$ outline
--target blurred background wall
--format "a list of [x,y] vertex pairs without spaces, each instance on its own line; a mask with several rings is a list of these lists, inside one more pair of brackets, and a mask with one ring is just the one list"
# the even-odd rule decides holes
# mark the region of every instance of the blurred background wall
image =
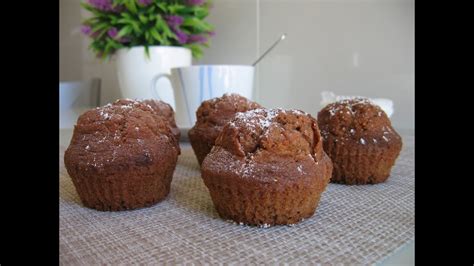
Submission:
[[[393,126],[402,131],[411,133],[414,129],[414,0],[214,0],[214,6],[208,19],[216,27],[216,35],[212,40],[211,47],[206,50],[203,58],[194,64],[250,64],[284,32],[289,36],[270,54],[257,67],[256,88],[257,101],[267,107],[297,108],[316,115],[320,108],[320,91],[332,91],[339,95],[359,95],[381,98],[391,98],[394,102],[395,112],[392,118]],[[88,14],[80,8],[80,0],[60,0],[60,81],[89,79],[96,76],[102,79],[101,103],[104,104],[121,97],[115,70],[115,61],[104,63],[96,59],[88,49],[89,40],[80,33],[80,23]]]

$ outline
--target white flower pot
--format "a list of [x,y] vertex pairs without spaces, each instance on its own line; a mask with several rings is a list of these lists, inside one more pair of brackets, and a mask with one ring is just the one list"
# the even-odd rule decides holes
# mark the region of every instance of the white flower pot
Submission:
[[[129,48],[124,48],[117,51],[117,74],[122,97],[134,99],[150,99],[155,98],[150,88],[153,77],[162,73],[170,74],[170,68],[189,66],[192,64],[192,54],[190,50],[182,47],[160,46],[149,46],[150,58],[146,58],[144,46]],[[168,80],[162,79],[157,82],[156,87],[160,92],[160,99],[170,104],[175,110],[175,104],[172,87]]]

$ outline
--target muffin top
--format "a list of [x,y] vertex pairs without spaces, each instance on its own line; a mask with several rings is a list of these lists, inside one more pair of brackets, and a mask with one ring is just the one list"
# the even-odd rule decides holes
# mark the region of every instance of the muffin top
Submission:
[[400,137],[395,131],[391,125],[391,121],[383,110],[377,105],[373,103],[367,98],[356,98],[352,99],[347,99],[329,104],[318,113],[318,124],[320,128],[323,139],[327,140],[330,138],[336,140],[357,142],[362,145],[373,144],[382,145],[394,141],[399,141]]
[[79,117],[72,136],[71,142],[65,154],[65,160],[76,158],[76,165],[83,170],[117,171],[118,166],[122,171],[131,167],[152,165],[157,160],[162,152],[174,152],[179,153],[179,147],[167,120],[156,112],[150,105],[142,101],[128,100],[119,100],[113,103],[87,111]]
[[221,127],[225,125],[237,112],[242,112],[262,107],[257,103],[253,102],[242,96],[237,94],[230,94],[226,93],[221,97],[214,98],[203,102],[197,110],[196,113],[197,119],[196,126],[199,127],[215,127],[213,126]]
[[141,102],[149,106],[158,114],[164,117],[168,121],[171,128],[171,130],[179,142],[180,132],[180,131],[177,126],[175,120],[174,110],[172,108],[168,103],[162,101],[150,99],[146,99],[148,100],[144,100]]
[[[307,173],[314,177],[317,170],[316,165],[325,159],[330,163],[328,158],[324,153],[318,126],[316,120],[307,113],[297,110],[269,109],[256,109],[236,114],[234,118],[223,128],[222,132],[216,140],[215,145],[209,156],[205,159],[204,167],[209,167],[217,171],[232,172],[241,177],[252,177],[263,181],[278,182],[278,178],[294,179]],[[218,162],[214,164],[206,160]]]

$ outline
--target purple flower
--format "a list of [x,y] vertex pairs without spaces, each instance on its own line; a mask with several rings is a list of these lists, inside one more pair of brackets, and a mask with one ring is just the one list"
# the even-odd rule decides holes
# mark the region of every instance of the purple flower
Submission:
[[88,0],[89,4],[90,4],[97,9],[104,11],[112,11],[112,0]]
[[86,25],[82,25],[81,28],[81,32],[85,35],[90,35],[91,31],[92,30],[90,26]]
[[201,5],[206,1],[204,0],[188,0],[185,2],[189,5]]
[[207,37],[203,35],[190,35],[187,41],[189,42],[187,43],[203,43],[207,42]]
[[124,10],[124,7],[120,5],[114,7],[112,3],[112,0],[88,0],[89,4],[99,10],[109,12],[109,11],[114,12],[120,12]]
[[153,0],[138,0],[138,2],[140,5],[147,6],[151,4]]
[[214,37],[216,35],[215,31],[211,31],[208,33],[210,37]]
[[113,27],[109,29],[107,33],[108,33],[108,34],[111,38],[115,38],[117,36],[118,32],[117,28]]
[[169,15],[164,17],[168,25],[172,28],[174,28],[181,25],[182,24],[184,20],[183,17],[174,15]]
[[184,44],[187,43],[188,39],[188,35],[187,35],[183,32],[180,30],[176,28],[177,29],[173,29],[173,30],[176,35],[178,39],[178,41],[180,44]]

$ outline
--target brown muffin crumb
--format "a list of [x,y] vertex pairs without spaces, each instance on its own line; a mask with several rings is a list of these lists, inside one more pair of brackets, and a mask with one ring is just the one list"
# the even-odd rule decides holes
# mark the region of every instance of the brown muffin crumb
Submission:
[[65,153],[64,159],[66,168],[84,205],[88,207],[100,210],[122,210],[139,208],[155,204],[167,195],[179,152],[179,147],[166,119],[157,113],[148,105],[138,101],[128,101],[121,101],[88,111],[80,116],[74,130],[71,142]]
[[242,112],[262,107],[258,104],[251,101],[244,97],[237,94],[225,94],[221,97],[215,98],[203,102],[198,109],[196,113],[197,119],[196,123],[188,133],[189,138],[193,149],[197,157],[199,164],[201,164],[205,157],[211,150],[217,137],[222,130],[223,126],[238,112]]
[[303,112],[296,110],[270,109],[257,109],[242,113],[238,113],[223,129],[211,151],[202,163],[202,177],[211,194],[215,207],[222,218],[232,220],[236,222],[266,227],[278,224],[293,224],[313,215],[321,195],[329,181],[332,167],[331,162],[323,150],[318,127],[315,119]]
[[371,184],[383,182],[389,177],[391,168],[397,158],[402,146],[402,142],[401,138],[391,125],[390,120],[381,108],[365,98],[356,98],[354,99],[344,100],[330,104],[321,110],[318,115],[318,123],[321,130],[321,134],[323,138],[324,148],[333,161],[334,167],[332,182],[351,184]]

